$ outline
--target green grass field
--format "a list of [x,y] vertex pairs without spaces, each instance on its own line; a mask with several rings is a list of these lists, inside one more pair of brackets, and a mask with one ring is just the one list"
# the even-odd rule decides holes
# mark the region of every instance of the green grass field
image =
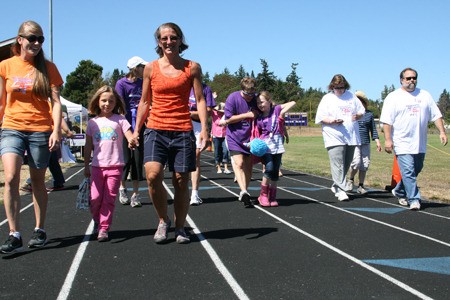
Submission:
[[[450,184],[450,178],[448,172],[450,165],[450,145],[444,146],[440,143],[438,134],[429,134],[427,152],[425,160],[424,168],[418,178],[418,183],[421,190],[422,198],[434,201],[450,203],[450,193],[447,191]],[[319,175],[331,178],[328,155],[324,145],[322,136],[291,136],[289,144],[285,144],[286,152],[283,156],[283,167],[289,169],[311,174]],[[372,188],[383,189],[386,185],[390,185],[392,172],[393,159],[393,155],[384,152],[384,137],[380,133],[380,138],[383,148],[383,152],[377,152],[375,143],[371,142],[371,164],[367,174],[365,185]]]

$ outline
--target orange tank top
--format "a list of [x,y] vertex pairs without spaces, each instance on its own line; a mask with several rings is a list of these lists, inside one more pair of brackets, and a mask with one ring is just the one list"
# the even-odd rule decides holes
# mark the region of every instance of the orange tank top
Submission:
[[175,131],[192,131],[192,124],[189,109],[189,96],[192,85],[191,72],[191,61],[187,60],[182,73],[176,77],[167,77],[160,71],[158,60],[152,61],[152,72],[150,86],[152,93],[152,107],[149,115],[147,119],[147,127],[153,129]]

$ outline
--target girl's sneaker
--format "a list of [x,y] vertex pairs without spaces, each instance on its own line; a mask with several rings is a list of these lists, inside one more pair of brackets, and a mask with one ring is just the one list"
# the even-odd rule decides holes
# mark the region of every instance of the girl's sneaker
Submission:
[[109,240],[108,232],[105,230],[100,230],[98,234],[97,240],[100,242],[105,242]]

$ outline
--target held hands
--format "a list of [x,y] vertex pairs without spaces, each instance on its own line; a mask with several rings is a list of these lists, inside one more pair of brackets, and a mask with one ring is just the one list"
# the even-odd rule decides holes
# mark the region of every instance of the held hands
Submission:
[[228,120],[222,119],[221,119],[218,124],[223,127],[228,125]]

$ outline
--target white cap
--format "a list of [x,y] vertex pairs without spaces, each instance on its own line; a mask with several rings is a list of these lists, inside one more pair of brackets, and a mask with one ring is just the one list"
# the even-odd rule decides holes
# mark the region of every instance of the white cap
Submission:
[[127,67],[130,69],[132,69],[138,66],[139,65],[145,65],[149,62],[144,61],[141,57],[135,56],[128,60]]

